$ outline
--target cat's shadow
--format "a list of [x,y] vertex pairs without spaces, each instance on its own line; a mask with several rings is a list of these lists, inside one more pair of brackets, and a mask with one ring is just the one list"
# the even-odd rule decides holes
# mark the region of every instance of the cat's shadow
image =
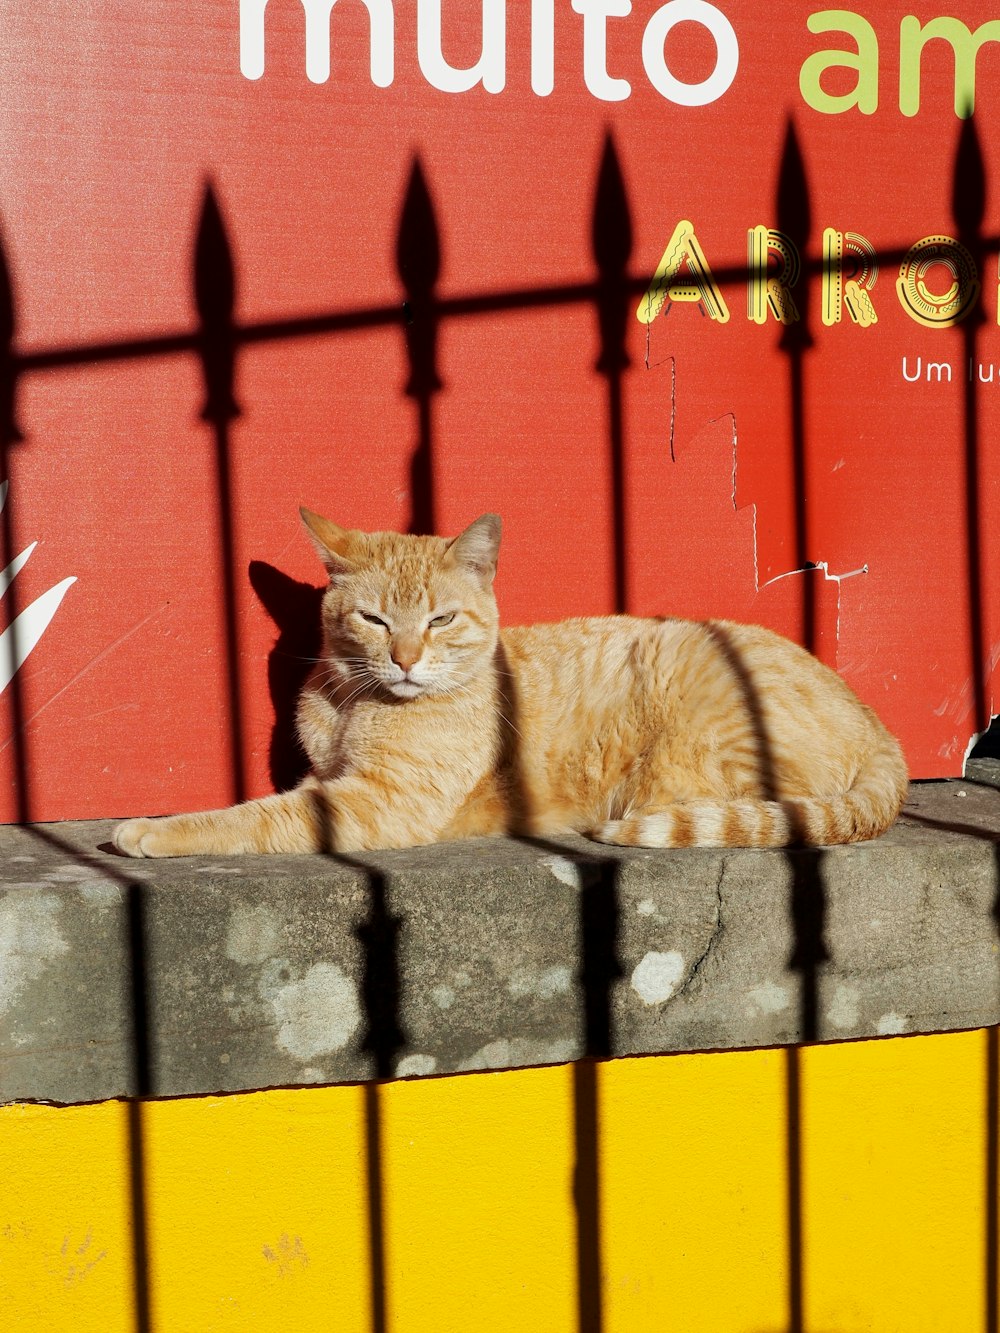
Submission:
[[321,644],[320,609],[325,589],[297,581],[264,561],[251,561],[248,572],[252,588],[278,630],[278,636],[268,656],[268,685],[274,713],[274,721],[269,751],[270,777],[276,791],[288,790],[299,784],[309,771],[309,761],[298,741],[295,728],[295,715],[297,699],[319,653]]

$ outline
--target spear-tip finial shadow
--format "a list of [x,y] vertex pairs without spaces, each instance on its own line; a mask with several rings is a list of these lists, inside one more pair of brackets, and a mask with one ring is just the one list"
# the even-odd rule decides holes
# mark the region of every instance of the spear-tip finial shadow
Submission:
[[205,188],[197,231],[194,258],[194,297],[200,328],[200,352],[206,383],[206,401],[201,415],[205,421],[225,423],[241,414],[234,396],[235,337],[233,318],[236,300],[235,267],[231,245],[214,186],[209,181]]

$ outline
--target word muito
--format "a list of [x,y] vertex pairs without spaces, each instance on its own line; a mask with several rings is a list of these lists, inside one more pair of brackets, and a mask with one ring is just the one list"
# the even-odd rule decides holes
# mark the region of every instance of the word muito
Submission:
[[[651,14],[641,34],[641,62],[650,85],[670,103],[701,107],[719,100],[731,86],[739,69],[740,49],[736,30],[721,9],[705,0],[669,0]],[[811,34],[842,32],[853,45],[848,49],[827,49],[813,52],[800,67],[799,87],[806,104],[823,114],[838,114],[854,109],[869,115],[877,109],[879,94],[879,41],[873,26],[864,17],[849,10],[829,9],[811,13],[806,22]],[[416,0],[417,58],[422,75],[432,87],[447,93],[463,93],[480,84],[488,93],[500,93],[506,85],[506,0],[482,0],[482,41],[479,59],[472,66],[456,67],[442,53],[442,0]],[[904,16],[899,27],[899,110],[910,117],[919,111],[922,52],[927,42],[939,38],[951,45],[955,68],[955,111],[961,118],[973,114],[976,60],[983,43],[1000,40],[1000,20],[989,20],[973,31],[959,19],[939,16],[922,25],[915,16]],[[571,9],[582,18],[582,64],[585,88],[600,101],[618,102],[631,96],[631,83],[608,70],[607,25],[630,18],[632,0],[571,0]],[[669,68],[663,44],[672,28],[683,22],[699,24],[712,37],[717,52],[714,68],[705,79],[694,84],[678,80]],[[555,87],[555,0],[531,0],[530,85],[536,96],[548,96]],[[381,89],[392,85],[395,69],[395,21],[393,0],[362,0],[369,17],[369,65],[371,82]],[[299,0],[305,16],[305,62],[307,78],[316,84],[329,81],[331,66],[331,15],[338,0]],[[270,0],[240,0],[240,69],[246,79],[259,80],[265,72],[265,14]],[[832,95],[821,86],[824,72],[844,68],[855,75],[854,88]]]
[[[915,322],[929,328],[950,328],[965,319],[974,309],[981,287],[973,255],[959,240],[943,235],[925,236],[909,248],[901,261],[894,289],[902,309]],[[639,321],[648,324],[676,303],[698,303],[710,318],[722,324],[730,320],[730,311],[690,220],[678,222],[648,289],[635,312]],[[872,295],[879,273],[877,254],[870,242],[858,233],[824,228],[821,273],[821,317],[827,327],[841,322],[845,308],[853,324],[867,329],[879,321]],[[747,230],[747,318],[760,325],[773,318],[788,326],[801,318],[793,294],[801,275],[801,255],[792,240],[782,232],[760,225]]]

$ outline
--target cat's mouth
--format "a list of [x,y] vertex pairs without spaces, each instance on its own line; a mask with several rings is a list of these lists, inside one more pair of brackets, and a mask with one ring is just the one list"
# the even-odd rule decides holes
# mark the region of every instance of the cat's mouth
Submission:
[[388,683],[387,688],[395,697],[404,699],[413,698],[424,693],[424,686],[417,682],[405,679]]

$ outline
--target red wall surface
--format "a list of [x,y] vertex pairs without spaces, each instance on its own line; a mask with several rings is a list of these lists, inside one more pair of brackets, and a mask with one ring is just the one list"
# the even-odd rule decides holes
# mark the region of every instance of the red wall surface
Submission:
[[[505,623],[611,611],[754,619],[812,644],[903,739],[914,776],[959,774],[971,736],[989,721],[1000,653],[1000,572],[992,520],[998,497],[997,128],[1000,110],[1000,31],[980,30],[973,118],[956,115],[956,57],[946,34],[923,47],[918,109],[899,101],[902,4],[882,3],[823,33],[808,5],[639,0],[488,1],[487,63],[464,80],[434,65],[434,0],[371,0],[344,0],[332,9],[327,80],[307,75],[305,17],[310,10],[312,76],[323,76],[325,17],[315,0],[271,0],[264,11],[261,78],[259,0],[243,0],[244,43],[237,0],[71,6],[51,0],[13,0],[0,10],[0,221],[10,297],[0,288],[0,390],[2,480],[8,480],[0,568],[37,541],[0,602],[0,660],[38,640],[0,695],[0,819],[48,819],[157,813],[217,804],[293,781],[301,765],[289,738],[291,700],[314,646],[320,571],[296,518],[301,502],[350,527],[456,530],[489,509],[506,522],[498,594]],[[475,67],[484,45],[477,0],[442,0],[442,57],[454,70]],[[835,295],[827,232],[860,235],[878,280],[850,297],[866,328]],[[650,283],[681,221],[694,230],[665,286]],[[820,50],[847,52],[820,76],[825,110],[802,64]],[[963,0],[950,13],[972,33],[992,17],[988,6]],[[792,275],[796,322],[780,289],[767,302],[766,273]]]

